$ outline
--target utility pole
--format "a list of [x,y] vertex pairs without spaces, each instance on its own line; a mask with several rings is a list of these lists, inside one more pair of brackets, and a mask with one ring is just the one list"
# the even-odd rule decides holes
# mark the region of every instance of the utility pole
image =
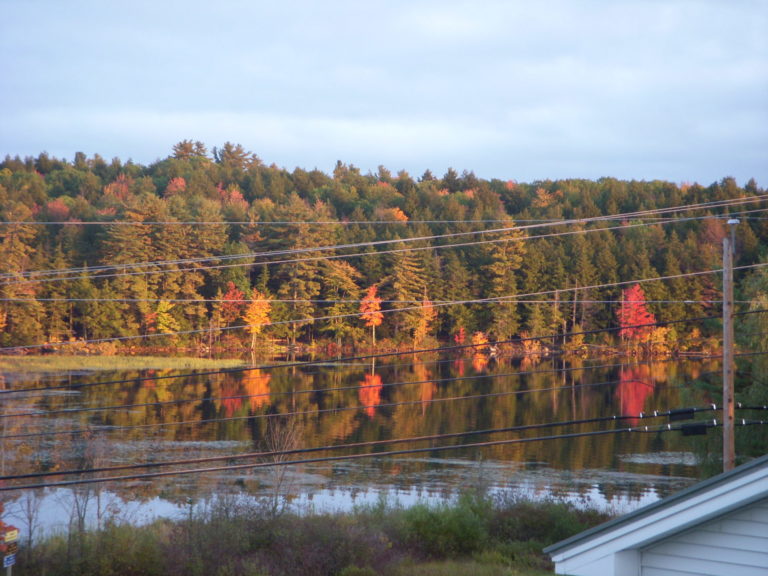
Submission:
[[723,471],[729,471],[735,467],[734,407],[734,339],[733,316],[733,258],[735,242],[735,226],[739,223],[739,219],[728,219],[729,232],[723,239],[723,403]]

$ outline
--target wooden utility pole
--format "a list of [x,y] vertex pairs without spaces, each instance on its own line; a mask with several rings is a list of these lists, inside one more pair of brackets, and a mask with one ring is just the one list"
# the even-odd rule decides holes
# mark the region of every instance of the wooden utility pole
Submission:
[[729,218],[728,223],[730,230],[723,239],[723,403],[723,472],[728,471],[734,468],[735,464],[734,409],[734,339],[733,316],[733,277],[734,229],[739,220]]

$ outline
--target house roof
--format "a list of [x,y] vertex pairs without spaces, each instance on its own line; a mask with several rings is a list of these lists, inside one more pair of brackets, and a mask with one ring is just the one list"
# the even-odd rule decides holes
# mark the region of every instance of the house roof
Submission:
[[700,482],[670,496],[545,548],[544,552],[554,557],[569,557],[599,547],[625,549],[646,546],[665,537],[754,502],[768,498],[768,453],[732,470]]

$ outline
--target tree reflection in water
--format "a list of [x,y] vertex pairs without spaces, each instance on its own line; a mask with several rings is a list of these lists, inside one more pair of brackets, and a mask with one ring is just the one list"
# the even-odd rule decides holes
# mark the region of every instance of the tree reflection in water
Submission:
[[[147,372],[63,374],[61,379],[72,386],[70,393],[9,394],[0,405],[3,475],[76,469],[83,464],[83,454],[97,454],[100,466],[244,453],[270,444],[303,448],[531,425],[709,405],[711,392],[694,381],[702,374],[718,372],[718,361],[676,361],[642,364],[539,357],[528,361],[470,353],[465,357],[400,357],[374,366],[350,363],[264,369],[199,376],[163,371],[161,380],[146,381]],[[497,489],[534,484],[575,494],[589,494],[599,482],[603,494],[634,498],[641,494],[669,492],[669,486],[690,483],[700,474],[698,453],[715,452],[716,437],[685,437],[674,433],[579,437],[422,454],[295,466],[280,458],[281,473],[268,481],[275,505],[280,504],[287,477],[300,477],[295,494],[327,488],[363,490],[414,489],[446,493],[466,487],[481,458],[484,482]],[[173,501],[194,495],[238,488],[257,493],[263,486],[250,471],[162,478],[131,485],[112,482],[108,487],[127,499],[145,501],[160,495]],[[597,424],[485,436],[488,440],[526,438],[599,429]],[[49,383],[51,375],[21,376],[2,375],[15,388],[37,388]],[[738,431],[743,446],[765,448],[768,441],[762,427]],[[269,418],[292,414],[296,424],[278,430],[268,425]],[[451,438],[449,444],[471,441]],[[399,443],[397,449],[417,446]],[[114,384],[93,386],[110,379]]]

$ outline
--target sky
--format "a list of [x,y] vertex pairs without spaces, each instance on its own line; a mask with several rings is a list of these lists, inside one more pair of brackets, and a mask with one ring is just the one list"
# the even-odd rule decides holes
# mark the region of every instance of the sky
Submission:
[[609,177],[709,184],[733,176],[741,186],[753,177],[762,188],[768,187],[768,0],[274,0],[130,0],[0,0],[0,157],[49,155],[71,160],[76,152],[149,164],[171,155],[173,144],[185,139],[202,141],[210,149],[231,141],[258,155],[267,164],[330,173],[338,160],[375,174],[379,166],[418,177],[428,170],[440,177],[449,169],[473,171],[478,177],[529,182],[548,179]]

